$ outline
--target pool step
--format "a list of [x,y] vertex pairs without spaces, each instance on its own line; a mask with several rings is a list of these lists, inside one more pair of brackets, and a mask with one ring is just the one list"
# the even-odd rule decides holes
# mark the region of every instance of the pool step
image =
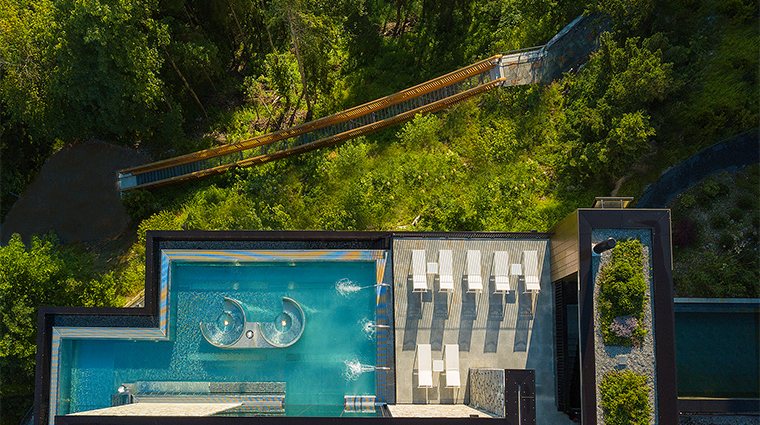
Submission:
[[280,395],[284,396],[286,388],[286,382],[215,382],[193,381],[138,381],[133,383],[124,383],[123,385],[128,392],[135,396],[164,395],[221,395],[225,394],[244,395]]
[[133,395],[133,399],[135,403],[214,403],[237,404],[231,411],[262,412],[284,412],[284,403],[285,397],[281,395]]
[[376,397],[368,395],[366,396],[344,396],[344,411],[372,412],[376,410]]

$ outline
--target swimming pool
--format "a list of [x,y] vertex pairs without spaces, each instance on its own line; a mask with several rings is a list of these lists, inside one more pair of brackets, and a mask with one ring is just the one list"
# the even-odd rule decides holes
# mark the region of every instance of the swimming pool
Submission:
[[687,303],[675,302],[675,340],[679,397],[724,398],[760,398],[759,366],[760,350],[760,315],[755,304]]
[[[344,396],[372,396],[376,394],[376,357],[378,352],[376,318],[380,293],[387,289],[376,285],[383,280],[384,251],[364,251],[364,254],[335,252],[307,255],[302,252],[248,255],[211,258],[175,254],[172,262],[165,268],[168,303],[168,339],[128,339],[69,338],[61,340],[59,351],[57,413],[66,414],[109,407],[121,384],[183,382],[187,383],[212,382],[285,383],[285,411],[276,414],[316,416],[339,416],[344,414]],[[220,348],[209,343],[201,333],[201,323],[215,323],[225,307],[225,297],[234,299],[243,306],[247,322],[270,323],[283,312],[283,298],[292,299],[303,311],[304,320],[303,333],[292,345],[275,348]]]

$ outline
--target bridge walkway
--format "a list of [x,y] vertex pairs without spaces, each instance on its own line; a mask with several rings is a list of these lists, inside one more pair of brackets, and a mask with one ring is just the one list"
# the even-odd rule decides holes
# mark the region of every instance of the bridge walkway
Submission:
[[124,191],[162,186],[222,173],[232,168],[253,166],[303,153],[372,133],[409,121],[416,115],[437,112],[469,98],[499,87],[519,85],[550,81],[584,60],[596,47],[595,22],[592,17],[579,17],[544,45],[496,55],[405,90],[338,113],[293,127],[193,153],[122,170],[119,173],[119,190]]

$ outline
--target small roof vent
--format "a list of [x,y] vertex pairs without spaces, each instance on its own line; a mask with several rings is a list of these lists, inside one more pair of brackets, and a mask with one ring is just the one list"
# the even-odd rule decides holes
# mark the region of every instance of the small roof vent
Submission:
[[620,209],[627,208],[629,204],[633,201],[634,197],[596,197],[592,206],[592,208],[613,209]]

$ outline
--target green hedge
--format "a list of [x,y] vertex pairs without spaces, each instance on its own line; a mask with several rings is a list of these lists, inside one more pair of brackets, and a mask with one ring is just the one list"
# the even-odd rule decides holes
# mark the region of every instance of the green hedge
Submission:
[[647,380],[645,376],[626,370],[621,372],[615,371],[606,374],[600,386],[604,419],[607,425],[645,425],[649,424],[651,413],[648,401],[649,388],[646,386]]
[[601,317],[601,326],[605,343],[611,345],[620,345],[629,346],[633,343],[640,343],[647,332],[642,325],[644,317],[644,309],[647,298],[646,294],[647,286],[643,273],[642,246],[639,240],[634,239],[619,242],[613,250],[610,262],[601,272],[598,280],[600,287],[598,302],[598,306]]

